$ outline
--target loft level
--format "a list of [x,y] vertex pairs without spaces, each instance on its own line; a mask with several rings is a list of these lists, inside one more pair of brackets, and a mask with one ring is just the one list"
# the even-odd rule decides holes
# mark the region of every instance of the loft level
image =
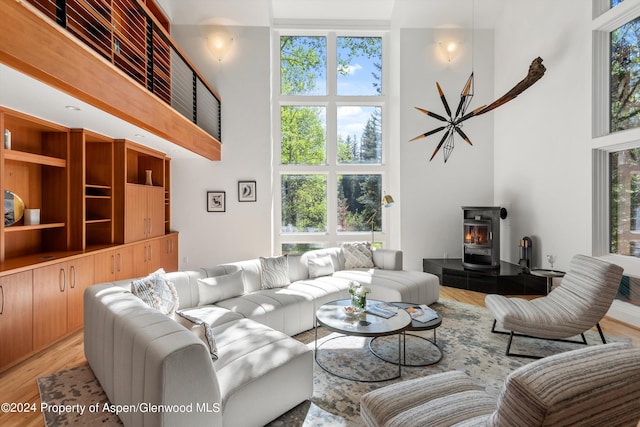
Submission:
[[[123,57],[128,51],[121,49],[117,52],[113,29],[108,38],[109,58],[65,29],[56,21],[28,2],[5,1],[0,4],[0,62],[22,73],[143,129],[176,145],[211,160],[220,160],[221,153],[220,130],[220,98],[173,41],[164,26],[157,23],[144,4],[137,5],[152,22],[146,25],[154,31],[151,37],[145,32],[145,65],[143,74],[139,73],[132,58]],[[180,99],[171,92],[180,85],[173,84],[177,76],[168,67],[181,61],[191,71],[188,88],[193,88],[193,92],[188,94],[191,101],[178,105],[166,104],[173,99]],[[153,66],[154,48],[146,45],[148,40],[167,44],[156,51],[155,58],[170,56],[170,62]],[[212,111],[193,110],[195,105],[213,105]],[[125,64],[127,69],[118,69],[116,64]]]

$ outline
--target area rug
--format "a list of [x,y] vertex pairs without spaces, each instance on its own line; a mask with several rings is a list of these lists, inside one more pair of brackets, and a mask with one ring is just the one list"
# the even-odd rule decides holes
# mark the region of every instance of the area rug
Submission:
[[[492,317],[485,308],[442,299],[431,306],[443,316],[443,323],[436,331],[435,340],[442,352],[442,359],[433,365],[421,367],[402,367],[401,378],[379,382],[362,382],[343,379],[326,371],[314,362],[314,392],[310,401],[306,401],[270,423],[270,427],[311,426],[363,426],[359,413],[359,399],[364,393],[395,382],[451,370],[462,370],[483,385],[488,393],[497,396],[506,374],[532,360],[524,358],[504,356],[508,336],[491,333]],[[318,332],[318,360],[328,369],[341,375],[373,380],[397,375],[397,366],[379,359],[370,352],[368,338],[342,337],[320,328]],[[82,366],[37,379],[42,402],[52,405],[78,405],[74,408],[85,408],[108,401],[89,367]],[[116,416],[104,411],[91,412],[85,409],[84,414],[71,410],[63,413],[44,412],[45,422],[48,427],[67,425],[93,425],[114,426],[121,425]],[[582,347],[583,345],[515,337],[511,351],[545,356]],[[408,337],[406,344],[407,362],[413,364],[426,363],[438,359],[439,353],[430,343],[415,337]],[[398,340],[396,336],[376,340],[372,346],[381,356],[390,360],[397,360]],[[316,347],[314,330],[294,336],[312,349]],[[585,335],[590,346],[602,343],[596,331],[588,331]],[[430,340],[434,340],[433,330],[415,333]],[[619,341],[623,338],[606,336],[608,342]]]

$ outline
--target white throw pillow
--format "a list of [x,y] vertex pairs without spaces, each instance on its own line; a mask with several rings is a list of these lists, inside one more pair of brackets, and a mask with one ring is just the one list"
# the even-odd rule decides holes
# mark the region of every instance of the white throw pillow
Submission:
[[199,293],[199,299],[198,306],[202,306],[238,296],[242,295],[244,292],[243,270],[239,270],[228,275],[216,276],[197,280]]
[[290,281],[288,273],[288,261],[286,256],[280,256],[276,257],[260,257],[261,271],[261,285],[262,289],[268,289],[282,287],[289,285]]
[[179,307],[179,302],[176,290],[174,284],[167,278],[163,269],[159,269],[146,277],[132,282],[131,289],[132,293],[142,299],[147,305],[160,311],[164,314],[171,317]]
[[370,242],[354,242],[352,243],[344,243],[341,245],[341,249],[345,262],[345,269],[358,268],[370,268],[374,267],[372,250]]
[[218,359],[218,354],[216,342],[210,325],[198,318],[191,316],[179,311],[175,313],[174,319],[180,324],[190,331],[205,343],[205,344],[209,350],[212,360],[214,361]]
[[328,254],[308,259],[309,275],[310,278],[313,278],[330,275],[334,273],[334,268],[331,256]]

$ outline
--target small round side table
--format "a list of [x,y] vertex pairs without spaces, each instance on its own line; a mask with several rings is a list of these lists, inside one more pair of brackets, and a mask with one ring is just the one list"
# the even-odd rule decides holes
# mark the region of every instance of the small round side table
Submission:
[[553,279],[563,277],[566,273],[562,271],[546,269],[533,269],[529,271],[533,275],[547,278],[547,295],[551,291],[553,283]]
[[[419,367],[432,365],[437,363],[442,359],[443,355],[442,350],[437,343],[436,330],[442,323],[442,316],[438,313],[436,318],[428,322],[422,322],[412,319],[411,324],[402,332],[403,342],[403,347],[402,358],[397,361],[386,358],[376,351],[373,344],[379,336],[372,338],[369,342],[369,347],[372,353],[382,360],[392,363],[400,363],[404,366],[411,367]],[[432,350],[435,355],[433,359],[427,361],[411,363],[407,361],[407,357],[406,344],[407,336],[423,340],[432,346]],[[425,331],[428,330],[433,330],[433,340],[419,335],[407,333],[407,331]],[[417,304],[402,302],[390,302],[404,312],[408,307],[417,306],[421,304]]]

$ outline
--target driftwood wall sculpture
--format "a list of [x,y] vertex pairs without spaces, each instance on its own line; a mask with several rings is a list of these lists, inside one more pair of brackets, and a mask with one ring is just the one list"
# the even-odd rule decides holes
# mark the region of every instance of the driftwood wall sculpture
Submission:
[[417,107],[414,107],[424,114],[446,123],[432,130],[411,139],[413,141],[426,137],[444,130],[444,135],[435,149],[430,159],[431,161],[443,146],[444,161],[447,161],[454,147],[454,135],[457,134],[470,145],[472,145],[471,141],[465,133],[461,130],[462,123],[470,118],[486,113],[512,100],[534,84],[544,75],[546,69],[542,63],[542,59],[538,56],[530,65],[528,73],[525,78],[518,83],[510,90],[501,97],[490,104],[479,107],[468,113],[466,111],[473,97],[474,76],[472,72],[463,89],[460,95],[460,100],[454,116],[452,113],[450,107],[438,82],[436,82],[437,89],[448,118],[428,110]]

